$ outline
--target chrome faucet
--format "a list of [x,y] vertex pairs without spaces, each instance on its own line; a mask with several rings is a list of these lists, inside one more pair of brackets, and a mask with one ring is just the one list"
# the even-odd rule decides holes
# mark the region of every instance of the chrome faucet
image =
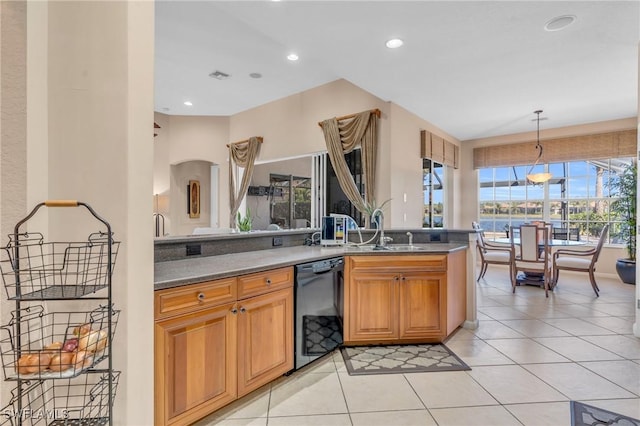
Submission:
[[385,248],[387,243],[394,240],[390,237],[385,237],[384,232],[384,215],[381,209],[377,208],[379,209],[375,209],[371,216],[372,218],[379,217],[376,220],[380,232],[380,236],[378,244],[378,247]]
[[406,235],[408,236],[409,240],[408,245],[411,246],[413,245],[413,234],[411,232],[407,232]]

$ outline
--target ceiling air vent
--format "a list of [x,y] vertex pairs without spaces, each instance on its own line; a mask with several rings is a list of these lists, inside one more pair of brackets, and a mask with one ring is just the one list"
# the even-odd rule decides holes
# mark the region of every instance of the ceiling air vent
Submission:
[[218,70],[215,71],[209,74],[209,78],[210,77],[220,80],[224,80],[230,77],[230,75],[225,73]]

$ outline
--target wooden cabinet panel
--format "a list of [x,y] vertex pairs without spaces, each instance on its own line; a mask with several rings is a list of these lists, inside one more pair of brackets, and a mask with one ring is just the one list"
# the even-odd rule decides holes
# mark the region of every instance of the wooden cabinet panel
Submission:
[[359,273],[350,273],[349,283],[349,292],[345,299],[345,304],[348,308],[345,312],[345,341],[365,341],[388,340],[398,337],[398,275],[389,273],[379,274]]
[[293,289],[289,288],[248,299],[238,302],[239,309],[238,320],[238,396],[244,395],[293,369]]
[[293,267],[287,267],[258,273],[246,275],[238,277],[238,299],[242,299],[266,293],[283,288],[293,287]]
[[363,272],[372,271],[389,272],[391,273],[417,271],[447,271],[447,254],[430,254],[428,255],[396,255],[374,256],[352,256],[348,257],[348,267],[355,272],[362,270]]
[[400,339],[409,339],[443,337],[446,320],[445,312],[446,300],[446,272],[437,273],[411,273],[403,274],[400,281],[400,328],[399,335]]
[[447,273],[447,327],[446,334],[449,335],[459,326],[464,323],[466,316],[466,299],[467,295],[466,278],[467,273],[466,262],[466,251],[457,251],[449,255],[449,259],[450,267]]
[[175,315],[183,314],[207,308],[225,303],[233,302],[237,299],[236,290],[236,277],[229,278],[175,288],[156,291],[154,296],[155,312],[155,320],[160,319]]
[[236,335],[237,331],[236,316],[231,312],[235,304],[231,303],[191,314],[156,322],[155,330],[156,424],[188,424],[234,400],[237,396],[236,367]]

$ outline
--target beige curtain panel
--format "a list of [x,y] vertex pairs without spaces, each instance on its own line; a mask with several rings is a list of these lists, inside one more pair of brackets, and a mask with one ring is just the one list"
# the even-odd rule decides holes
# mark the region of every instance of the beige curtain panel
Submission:
[[[635,129],[620,131],[571,137],[541,140],[544,150],[541,162],[548,163],[571,161],[582,161],[621,157],[636,157],[637,133]],[[501,167],[533,164],[538,154],[535,149],[536,141],[474,148],[473,155],[474,169],[490,167]]]
[[[378,110],[371,110],[338,119],[334,118],[326,120],[320,123],[323,131],[328,152],[331,163],[336,173],[340,186],[356,209],[366,214],[366,201],[370,202],[374,199],[377,149],[377,138]],[[344,155],[359,146],[361,147],[365,189],[365,195],[364,200],[356,185],[345,161]]]
[[[259,151],[262,138],[256,137],[252,137],[245,141],[229,144],[229,184],[230,206],[230,227],[235,229],[238,210],[247,192],[252,176],[256,159]],[[244,168],[244,172],[240,186],[236,191],[236,175],[238,166]]]

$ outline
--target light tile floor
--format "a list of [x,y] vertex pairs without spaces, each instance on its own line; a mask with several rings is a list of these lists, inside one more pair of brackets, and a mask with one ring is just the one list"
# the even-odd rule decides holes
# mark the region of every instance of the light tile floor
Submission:
[[522,285],[512,294],[506,270],[493,266],[477,286],[479,328],[475,330],[458,329],[445,344],[471,367],[471,371],[357,376],[349,376],[340,353],[336,352],[289,376],[281,378],[202,420],[196,425],[254,425],[258,426],[305,425],[399,426],[404,425],[570,425],[569,400],[575,400],[640,419],[640,339],[633,335],[635,286],[623,284],[614,278],[598,277],[601,297],[596,298],[585,275],[562,274],[559,285],[547,300],[542,289]]

